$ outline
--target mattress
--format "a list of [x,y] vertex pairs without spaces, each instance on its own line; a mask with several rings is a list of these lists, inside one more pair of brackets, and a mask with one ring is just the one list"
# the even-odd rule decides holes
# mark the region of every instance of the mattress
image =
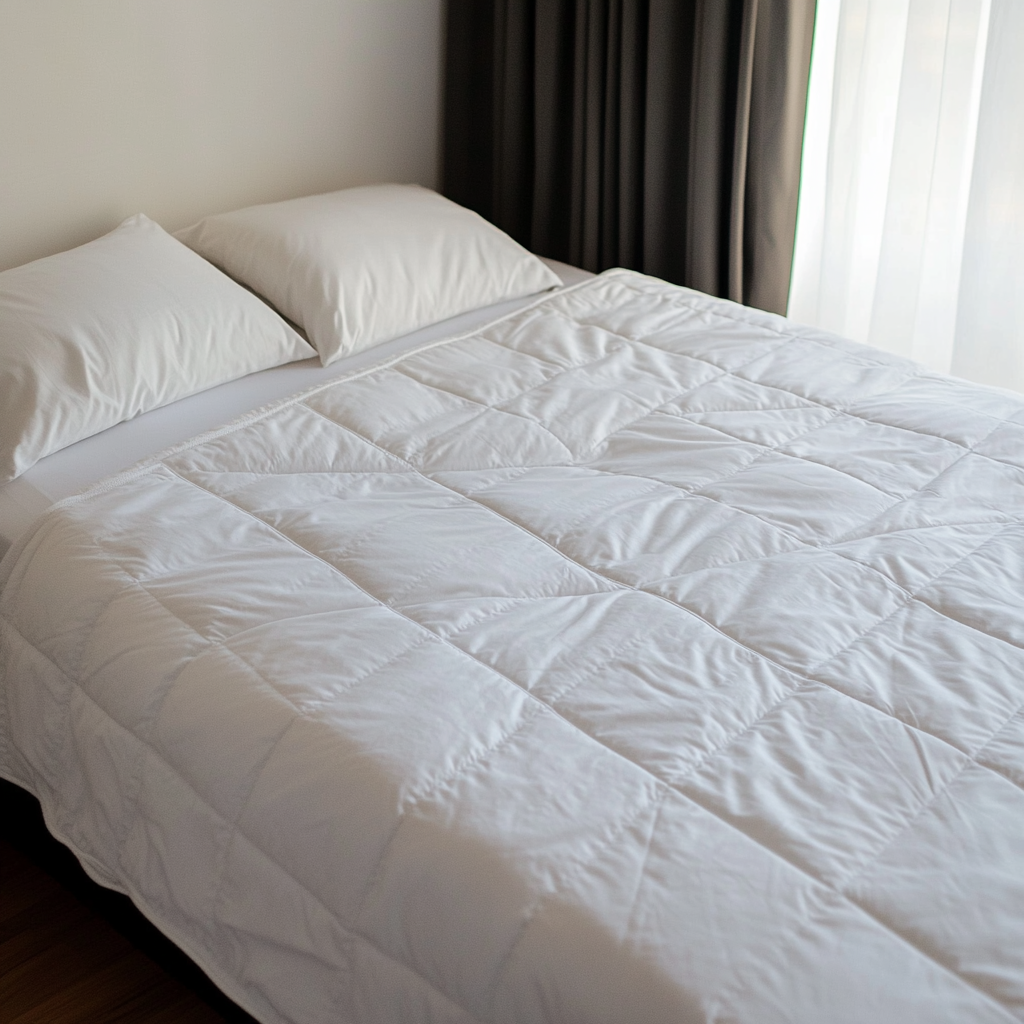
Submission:
[[0,772],[39,795],[49,824],[100,881],[126,892],[234,998],[262,1021],[741,1022],[1004,1022],[1024,1020],[1024,401],[931,374],[911,364],[772,316],[617,270],[541,300],[484,328],[319,387],[182,445],[51,509],[0,565]]

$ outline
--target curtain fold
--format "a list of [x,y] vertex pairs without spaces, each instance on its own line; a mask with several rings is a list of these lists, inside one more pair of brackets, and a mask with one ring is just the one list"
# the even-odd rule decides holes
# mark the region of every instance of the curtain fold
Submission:
[[445,104],[443,188],[449,197],[482,213],[533,251],[598,271],[618,264],[781,313],[786,309],[799,180],[800,154],[815,0],[449,0]]
[[937,371],[1024,391],[1024,69],[1024,2],[1011,0],[820,0],[790,311],[795,318],[911,358]]

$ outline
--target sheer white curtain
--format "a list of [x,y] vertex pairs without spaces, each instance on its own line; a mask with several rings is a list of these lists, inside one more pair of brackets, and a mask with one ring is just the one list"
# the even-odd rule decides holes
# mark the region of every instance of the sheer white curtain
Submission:
[[789,316],[918,360],[936,370],[1024,391],[1024,0],[818,0]]

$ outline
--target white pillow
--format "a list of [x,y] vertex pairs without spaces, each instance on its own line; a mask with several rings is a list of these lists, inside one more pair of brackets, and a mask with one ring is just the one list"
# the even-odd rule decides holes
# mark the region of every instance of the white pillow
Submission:
[[325,365],[342,356],[479,307],[559,286],[561,280],[542,262],[483,218],[425,188],[402,185],[373,185],[291,200],[208,217],[175,236],[262,296],[306,332]]
[[81,247],[0,273],[0,483],[15,478],[46,455],[140,413],[251,372],[316,355],[309,345],[265,304],[140,214],[125,221],[111,233]]

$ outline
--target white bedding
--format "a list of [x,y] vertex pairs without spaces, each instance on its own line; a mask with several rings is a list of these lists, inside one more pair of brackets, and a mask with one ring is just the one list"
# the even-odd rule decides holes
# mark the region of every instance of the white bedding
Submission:
[[50,512],[1,564],[0,772],[39,794],[50,824],[102,882],[125,890],[239,1002],[265,1022],[749,1022],[977,1024],[1024,1020],[1024,403],[1012,396],[928,375],[911,365],[788,322],[626,272],[610,272],[470,335],[320,389],[169,454]]
[[[15,480],[0,487],[0,556],[53,502],[66,498],[107,476],[121,472],[134,463],[260,407],[336,377],[341,376],[434,341],[484,325],[500,315],[531,303],[531,298],[511,300],[469,312],[337,361],[324,368],[316,358],[284,365],[242,377],[123,422],[45,458]],[[592,276],[587,272],[555,260],[543,260],[569,285]]]

